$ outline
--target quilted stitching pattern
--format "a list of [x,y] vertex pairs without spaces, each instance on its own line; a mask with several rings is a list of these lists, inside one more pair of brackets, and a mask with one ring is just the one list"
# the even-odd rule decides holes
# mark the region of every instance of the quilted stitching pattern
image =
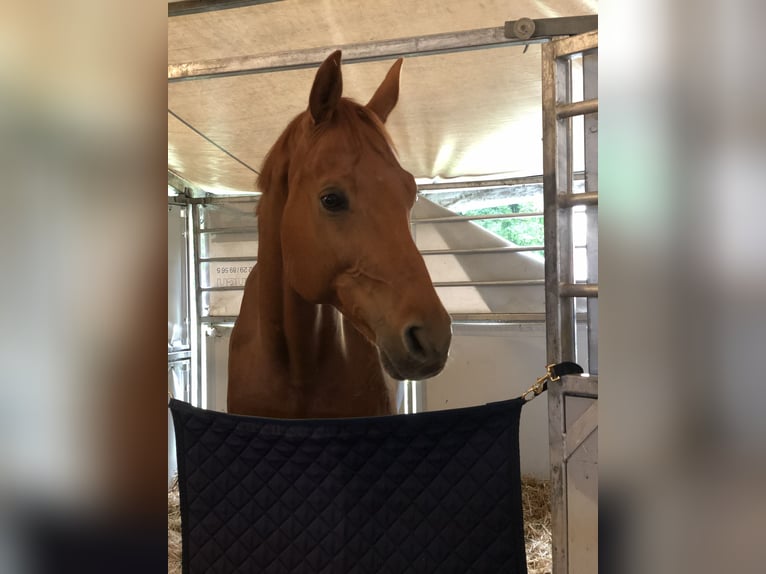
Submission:
[[202,410],[174,400],[171,404],[178,444],[180,497],[182,510],[183,570],[186,574],[210,573],[325,574],[526,573],[521,506],[518,431],[522,401],[515,400],[458,410],[362,419],[290,421],[231,415]]

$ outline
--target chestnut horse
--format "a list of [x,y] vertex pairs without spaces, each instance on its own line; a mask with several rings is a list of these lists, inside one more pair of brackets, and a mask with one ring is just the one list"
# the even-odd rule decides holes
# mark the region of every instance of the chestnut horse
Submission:
[[417,195],[414,177],[400,166],[383,125],[398,100],[401,59],[396,61],[366,107],[342,96],[341,53],[336,50],[319,68],[310,93],[308,109],[293,119],[266,156],[258,182],[262,195],[258,208],[259,230],[258,261],[246,282],[240,313],[231,335],[228,372],[228,412],[282,418],[322,418],[381,415],[393,413],[393,400],[382,369],[395,379],[424,379],[439,373],[445,364],[451,339],[451,320],[438,298],[422,258],[411,237],[408,217]]

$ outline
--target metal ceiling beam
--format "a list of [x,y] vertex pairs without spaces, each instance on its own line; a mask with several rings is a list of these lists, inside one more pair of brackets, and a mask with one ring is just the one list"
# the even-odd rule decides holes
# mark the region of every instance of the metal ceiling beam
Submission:
[[178,174],[169,169],[168,170],[168,185],[172,187],[178,191],[179,195],[187,195],[191,197],[192,195],[201,193],[198,187],[193,184]]
[[504,27],[497,27],[431,35],[299,50],[207,60],[168,65],[168,81],[193,80],[310,68],[315,68],[324,61],[328,54],[337,49],[343,50],[343,63],[348,64],[410,56],[420,56],[496,47],[540,43],[546,40],[542,38],[527,40],[510,39],[505,36]]
[[342,49],[344,64],[391,59],[401,57],[423,56],[497,47],[526,45],[545,42],[554,37],[578,34],[585,30],[597,28],[598,18],[594,15],[533,20],[527,19],[506,22],[504,27],[478,29],[387,40],[255,55],[250,55],[173,64],[168,66],[168,78],[169,82],[282,71],[317,67],[335,49]]
[[172,17],[216,11],[275,2],[280,0],[183,0],[181,1],[168,3],[168,17]]

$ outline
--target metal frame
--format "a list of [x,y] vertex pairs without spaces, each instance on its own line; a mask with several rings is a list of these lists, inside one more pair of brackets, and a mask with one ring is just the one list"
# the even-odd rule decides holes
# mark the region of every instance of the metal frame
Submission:
[[[533,28],[542,25],[542,30],[523,39],[513,34],[513,22],[508,22],[505,26],[386,40],[255,55],[249,55],[181,63],[168,65],[168,82],[198,80],[229,76],[283,71],[316,67],[322,63],[329,53],[340,48],[344,54],[344,65],[356,63],[405,57],[432,55],[506,46],[515,46],[546,42],[557,36],[580,33],[585,29],[591,29],[597,21],[597,15],[536,20]],[[510,24],[511,32],[506,31]]]
[[191,334],[192,346],[191,375],[193,404],[204,408],[207,401],[202,399],[207,395],[203,393],[202,376],[202,342],[200,317],[201,301],[201,293],[198,288],[200,284],[199,251],[200,245],[199,204],[189,204],[188,222],[189,230],[189,244],[190,272],[189,277],[190,287],[189,292],[194,295],[190,297],[190,316],[192,321]]
[[221,77],[284,71],[318,67],[331,51],[338,49],[343,50],[343,64],[347,65],[356,63],[407,57],[442,54],[470,50],[539,43],[548,40],[543,38],[526,40],[510,39],[505,36],[503,27],[496,27],[464,31],[343,45],[255,55],[251,55],[196,61],[168,65],[168,81],[200,80]]
[[[596,308],[598,293],[597,274],[597,224],[595,218],[598,200],[597,187],[597,117],[598,104],[596,83],[598,32],[594,31],[579,36],[555,41],[542,46],[545,242],[547,359],[549,363],[576,361],[576,323],[574,297],[587,297],[589,302],[587,315],[589,360],[597,361],[595,319],[590,312]],[[560,382],[549,385],[548,401],[551,472],[551,493],[553,574],[566,574],[569,569],[568,463],[573,451],[597,428],[596,401],[598,394],[596,377],[563,377]],[[572,207],[585,204],[588,218],[587,242],[588,284],[575,284],[573,275]],[[572,116],[590,114],[585,120],[585,194],[572,194]],[[571,56],[583,53],[584,101],[572,103]],[[566,396],[578,396],[594,399],[594,404],[574,424],[567,421]]]
[[168,3],[168,17],[172,17],[203,13],[250,6],[275,2],[280,0],[183,0]]

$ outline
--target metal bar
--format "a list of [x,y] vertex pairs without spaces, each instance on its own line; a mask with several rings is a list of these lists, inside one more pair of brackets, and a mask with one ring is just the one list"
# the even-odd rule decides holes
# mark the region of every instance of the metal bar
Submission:
[[598,399],[598,376],[580,374],[582,375],[564,375],[556,385],[560,388],[563,394],[567,396],[590,398]]
[[189,349],[184,350],[172,351],[168,352],[168,363],[172,363],[183,360],[187,360],[191,358],[191,350]]
[[557,216],[556,194],[558,187],[556,168],[556,136],[555,95],[556,83],[554,53],[552,44],[542,46],[542,97],[543,119],[543,175],[544,197],[545,277],[550,281],[546,286],[545,300],[547,321],[546,332],[547,363],[560,363],[560,327],[558,298],[558,231],[556,226]]
[[545,285],[545,279],[528,279],[526,280],[499,280],[473,281],[469,280],[463,281],[451,281],[433,282],[433,287],[491,287],[506,286],[510,287],[514,286],[528,286]]
[[480,254],[503,253],[511,253],[533,251],[543,251],[545,246],[526,246],[506,247],[501,247],[476,248],[472,249],[444,249],[422,250],[420,252],[422,256],[437,255],[469,255]]
[[206,324],[215,325],[219,325],[225,323],[229,323],[233,324],[237,320],[238,316],[214,316],[206,315],[201,318],[201,323]]
[[189,205],[188,220],[189,262],[190,335],[191,345],[191,367],[190,380],[194,393],[190,392],[190,399],[195,406],[202,406],[201,349],[201,332],[199,320],[201,312],[201,294],[198,290],[199,282],[199,250],[200,246],[199,225],[199,205]]
[[253,256],[231,256],[227,257],[203,257],[199,258],[200,263],[220,262],[224,262],[251,261],[257,261],[257,257]]
[[[451,191],[478,188],[485,188],[489,189],[539,184],[543,183],[543,175],[536,175],[513,178],[507,178],[491,180],[473,180],[458,182],[449,182],[423,183],[418,185],[418,192],[423,193],[435,193],[441,191]],[[573,172],[574,179],[578,181],[586,179],[583,171]]]
[[[575,359],[576,333],[575,296],[597,295],[597,285],[573,285],[571,210],[566,208],[572,206],[572,121],[567,112],[575,110],[571,103],[571,61],[567,56],[577,52],[597,49],[598,36],[596,32],[553,42],[542,47],[544,183],[545,236],[546,320],[547,359],[550,364]],[[548,401],[550,460],[552,538],[552,574],[566,574],[569,570],[569,524],[567,480],[565,396],[597,396],[597,380],[581,377],[563,377],[559,384],[549,385]],[[573,203],[588,203],[593,200],[587,196]],[[584,97],[596,100],[597,94],[587,93]],[[597,188],[588,188],[586,176],[586,193],[595,192]]]
[[[537,323],[545,323],[545,313],[452,313],[451,316],[453,324],[512,324]],[[584,322],[587,318],[585,313],[577,313],[577,322]]]
[[209,287],[200,287],[200,292],[213,292],[236,291],[242,291],[245,289],[245,285],[240,286],[231,286]]
[[550,479],[551,497],[550,501],[551,515],[551,532],[552,574],[566,574],[568,569],[568,552],[566,488],[566,464],[564,458],[564,440],[565,434],[564,397],[561,386],[557,384],[549,384],[548,389],[549,447],[551,465],[550,470]]
[[168,185],[179,191],[179,196],[185,193],[187,197],[203,193],[199,188],[178,174],[169,169],[168,170]]
[[598,204],[598,191],[589,191],[591,192],[568,194],[560,194],[558,199],[560,207],[572,207],[581,205],[590,206],[594,206]]
[[211,204],[244,203],[256,203],[260,200],[261,192],[252,192],[250,193],[235,194],[222,196],[211,196],[209,195],[201,199],[201,203],[205,205]]
[[[567,74],[562,74],[561,65],[555,58],[555,42],[542,46],[543,163],[545,259],[546,351],[548,364],[562,362],[567,343],[562,318],[562,302],[559,291],[561,279],[561,258],[567,256],[566,242],[561,239],[569,234],[569,226],[562,226],[568,220],[562,216],[570,211],[560,209],[558,203],[559,190],[571,191],[568,185],[562,186],[561,182],[568,172],[568,154],[566,149],[561,153],[561,143],[566,144],[566,130],[561,129],[562,122],[556,118],[556,106],[562,98],[568,102],[568,89]],[[564,445],[562,438],[565,434],[564,399],[560,385],[549,385],[548,396],[552,537],[552,574],[565,574],[567,570],[567,543],[566,466],[563,456]]]
[[[454,324],[514,324],[545,323],[545,313],[454,313],[450,315]],[[238,316],[234,315],[228,316],[208,316],[201,317],[201,323],[214,325],[225,324],[232,324],[237,320]],[[577,322],[584,322],[587,318],[585,313],[577,313]]]
[[577,449],[598,427],[598,401],[594,400],[592,404],[579,416],[575,422],[569,425],[565,437],[564,453],[565,460],[568,460]]
[[250,6],[274,2],[279,0],[183,0],[168,3],[168,17],[174,17],[202,13]]
[[[557,222],[559,237],[559,281],[570,283],[574,282],[574,258],[572,228],[572,211],[567,209],[561,209],[560,200],[561,195],[568,195],[573,193],[572,167],[574,163],[573,123],[571,118],[564,118],[557,121],[557,169],[559,181],[558,193],[556,199],[559,208]],[[559,302],[561,322],[561,341],[562,361],[576,361],[576,331],[574,319],[575,303],[573,299],[561,298]],[[555,64],[559,81],[556,98],[556,108],[572,101],[572,68],[571,61],[567,59],[558,59]],[[561,188],[562,181],[566,182],[566,188]]]
[[520,185],[526,185],[542,183],[542,175],[524,177],[496,179],[492,180],[478,180],[455,182],[423,183],[417,186],[419,192],[434,192],[450,190],[450,191],[477,188],[493,188],[510,187]]
[[540,217],[545,214],[542,212],[531,212],[529,213],[497,214],[495,215],[481,215],[465,216],[461,215],[429,218],[421,218],[411,219],[411,224],[436,223],[463,222],[467,221],[505,219],[518,218],[525,218]]
[[545,320],[545,313],[477,313],[473,314],[469,313],[456,313],[451,315],[453,324],[474,324],[478,323],[493,324],[535,323],[543,323]]
[[564,36],[581,34],[598,28],[598,15],[584,15],[580,16],[533,19],[526,18],[514,21],[506,21],[505,26],[505,33],[507,37],[520,39],[542,37]]
[[243,226],[242,227],[212,228],[200,229],[200,234],[233,234],[258,233],[258,226]]
[[331,46],[257,55],[249,55],[174,64],[168,65],[168,81],[195,80],[249,74],[284,71],[318,67],[331,51],[342,49],[344,65],[356,63],[397,58],[440,54],[477,49],[525,45],[543,42],[547,39],[514,40],[505,37],[503,27],[495,27],[429,35],[343,45],[339,46]]
[[586,33],[568,38],[557,40],[554,50],[554,58],[560,58],[569,56],[580,53],[585,54],[598,49],[598,30],[594,30]]
[[570,298],[580,297],[597,298],[598,296],[598,284],[585,284],[563,283],[559,287],[561,297]]
[[[531,324],[543,324],[545,321],[545,313],[456,313],[450,315],[453,324],[468,325],[508,325]],[[200,323],[205,325],[224,326],[230,326],[234,324],[239,316],[212,316],[208,315],[200,318]],[[577,323],[583,323],[587,320],[586,313],[577,313]]]
[[557,117],[561,119],[575,116],[592,114],[598,112],[598,99],[594,98],[577,102],[557,105],[556,110]]
[[[586,244],[587,278],[589,283],[598,283],[598,212],[597,201],[598,179],[598,115],[589,115],[584,117],[584,133],[585,195],[596,194],[596,202],[586,205]],[[598,373],[598,298],[588,298],[586,303],[587,307],[587,329],[588,371],[593,374]],[[598,97],[598,52],[583,55],[583,97],[589,99]]]

